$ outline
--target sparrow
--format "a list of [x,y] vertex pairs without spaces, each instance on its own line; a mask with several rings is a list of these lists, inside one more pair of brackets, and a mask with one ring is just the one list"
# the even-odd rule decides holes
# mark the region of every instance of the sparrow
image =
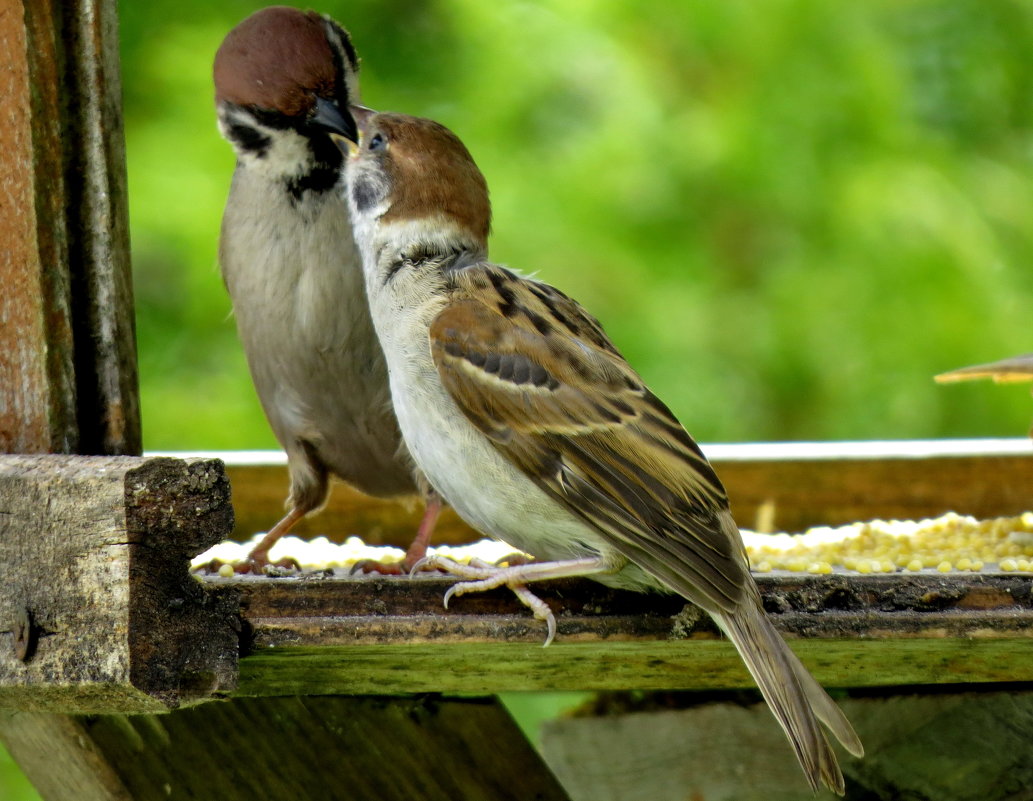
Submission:
[[406,562],[411,564],[423,556],[441,504],[415,469],[403,443],[390,401],[385,361],[368,310],[359,255],[354,242],[348,208],[342,194],[342,155],[330,135],[354,136],[354,121],[346,109],[359,98],[359,60],[347,30],[328,17],[287,7],[267,7],[246,18],[228,33],[215,55],[213,72],[219,132],[235,149],[236,165],[221,227],[219,261],[254,385],[272,430],[287,454],[290,486],[286,516],[274,525],[239,568],[259,571],[268,564],[269,549],[303,517],[326,503],[331,475],[374,497],[404,497],[421,491],[427,501],[426,512]]
[[[968,380],[990,378],[996,383],[1011,383],[1027,381],[1033,381],[1033,353],[1030,353],[990,363],[966,367],[939,374],[934,377],[937,383],[951,383]],[[1033,426],[1028,435],[1033,438]]]
[[445,597],[508,585],[555,632],[554,614],[527,586],[529,581],[584,575],[618,589],[676,592],[709,613],[736,647],[790,741],[812,788],[822,783],[842,795],[844,779],[821,723],[853,754],[861,757],[864,749],[845,716],[796,657],[766,617],[723,486],[694,440],[625,360],[594,317],[561,291],[489,261],[487,243],[491,213],[486,182],[463,143],[444,126],[428,120],[352,107],[360,135],[347,146],[346,191],[362,261],[373,320],[387,359],[391,391],[402,434],[416,463],[448,503],[473,527],[538,559],[517,566],[463,565],[435,556],[432,564],[469,580],[455,585]]

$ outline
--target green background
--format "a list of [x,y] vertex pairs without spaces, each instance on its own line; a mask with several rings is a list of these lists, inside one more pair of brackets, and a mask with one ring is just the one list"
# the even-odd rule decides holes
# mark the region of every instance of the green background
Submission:
[[[363,57],[362,96],[367,105],[439,118],[463,137],[487,177],[494,202],[493,259],[558,285],[596,314],[634,366],[701,441],[738,441],[1022,435],[1030,420],[1029,396],[1020,388],[934,385],[933,373],[1033,349],[1033,182],[1033,8],[1030,3],[764,0],[625,2],[356,2],[324,5],[349,28]],[[124,81],[145,448],[275,447],[250,385],[216,264],[218,225],[233,164],[231,149],[215,132],[210,61],[225,31],[255,7],[254,3],[123,3]]]
[[[363,59],[363,101],[369,106],[435,117],[463,137],[489,180],[495,205],[492,258],[560,286],[598,316],[631,362],[699,440],[710,441],[1018,436],[1029,426],[1030,398],[1021,388],[934,385],[930,376],[950,368],[1033,350],[1033,182],[1033,4],[1003,0],[820,2],[813,0],[656,0],[650,3],[354,0],[319,5],[350,29]],[[216,265],[217,233],[234,157],[216,132],[210,78],[211,59],[224,33],[259,4],[208,0],[123,0],[121,8],[127,150],[145,448],[152,449],[275,448],[251,388]],[[0,798],[21,801],[33,797],[0,754]]]

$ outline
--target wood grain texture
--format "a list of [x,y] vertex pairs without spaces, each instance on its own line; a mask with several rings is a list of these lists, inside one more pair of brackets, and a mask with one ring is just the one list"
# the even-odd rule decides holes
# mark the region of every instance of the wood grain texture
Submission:
[[26,3],[21,0],[0,0],[0,49],[5,55],[5,67],[0,72],[0,96],[5,99],[0,112],[0,291],[0,452],[73,452],[78,446],[74,352],[65,198],[61,87],[63,78],[59,28],[55,23],[60,6],[51,0]]
[[[568,797],[503,707],[494,699],[391,698],[387,697],[347,698],[342,697],[240,700],[206,705],[161,716],[106,716],[57,720],[54,715],[0,713],[0,735],[47,801],[164,801],[168,799],[199,799],[285,801],[320,798],[329,801],[565,801]],[[83,763],[86,754],[97,769],[86,774],[88,793],[61,775],[63,765]],[[41,764],[38,731],[48,732],[49,765]]]
[[1,0],[0,5],[0,45],[9,58],[0,79],[0,97],[4,97],[0,133],[0,286],[0,452],[139,454],[140,435],[133,305],[130,279],[116,6],[111,0],[78,0],[56,3],[51,0]]
[[2,456],[0,464],[0,704],[67,711],[159,711],[230,688],[235,681],[239,622],[234,593],[213,596],[186,573],[190,555],[225,536],[232,523],[227,484],[219,463],[207,460],[148,459],[129,457]]
[[[505,590],[456,598],[445,611],[440,602],[451,578],[272,579],[205,579],[214,589],[239,592],[248,635],[237,693],[243,696],[385,692],[491,692],[537,690],[703,689],[753,686],[734,648],[720,636],[710,619],[678,597],[614,591],[586,579],[543,582],[535,589],[557,614],[558,634],[555,644],[543,649],[544,628]],[[764,575],[757,578],[769,615],[819,681],[831,686],[850,687],[1033,680],[1033,602],[1030,579],[1012,575]]]
[[[575,801],[680,801],[697,798],[719,801],[794,801],[807,798],[833,799],[831,792],[811,794],[781,733],[764,704],[744,698],[729,700],[718,694],[695,693],[653,698],[654,707],[564,718],[545,723],[542,740],[542,753]],[[1029,798],[1033,779],[1033,694],[1027,690],[935,693],[905,688],[890,695],[842,699],[840,704],[865,746],[866,756],[860,760],[840,752],[840,760],[847,783],[847,799],[897,798],[962,801],[995,801]]]
[[63,3],[63,41],[68,61],[65,89],[75,100],[69,104],[65,134],[70,144],[66,151],[69,258],[75,326],[76,369],[80,426],[79,453],[140,455],[142,447],[139,402],[134,309],[130,263],[127,188],[118,33],[117,3],[110,0],[76,0]]
[[[1020,439],[981,441],[911,441],[875,443],[772,443],[703,446],[727,490],[739,526],[762,531],[801,531],[815,525],[838,525],[873,519],[921,519],[952,511],[981,518],[1015,515],[1033,508],[1033,442]],[[294,530],[300,537],[321,534],[338,543],[355,534],[368,543],[407,547],[419,522],[420,509],[365,496],[341,484],[334,485],[327,508],[303,521]],[[233,489],[237,521],[233,537],[243,542],[281,517],[288,484],[285,459],[277,452],[249,453],[216,452],[208,455],[225,460]],[[447,508],[436,530],[434,541],[439,544],[469,542],[480,537]]]
[[88,736],[88,729],[84,722],[71,716],[38,712],[0,709],[0,740],[45,801],[60,801],[64,799],[83,801],[133,801],[133,798],[106,757]]

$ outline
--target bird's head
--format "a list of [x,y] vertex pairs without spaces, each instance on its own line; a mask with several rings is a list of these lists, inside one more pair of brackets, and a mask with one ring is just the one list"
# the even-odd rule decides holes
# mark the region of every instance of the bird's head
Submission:
[[393,113],[378,113],[366,108],[352,106],[350,112],[355,120],[358,136],[350,139],[351,145],[338,141],[350,153],[345,171],[348,197],[357,240],[362,236],[427,245],[430,250],[459,251],[482,258],[486,257],[491,212],[486,181],[463,142],[446,127],[435,121]]
[[283,178],[309,175],[313,169],[331,168],[334,173],[341,165],[340,151],[332,144],[330,133],[355,138],[354,122],[347,110],[350,103],[358,102],[358,58],[347,31],[328,17],[287,7],[277,6],[262,9],[243,20],[227,34],[215,57],[213,73],[220,130],[235,149],[239,159]]

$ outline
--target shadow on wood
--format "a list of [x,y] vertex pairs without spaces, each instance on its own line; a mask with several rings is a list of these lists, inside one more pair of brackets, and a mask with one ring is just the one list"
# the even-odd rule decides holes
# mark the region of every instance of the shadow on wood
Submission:
[[[575,801],[683,801],[690,798],[711,801],[801,801],[813,798],[836,798],[829,792],[811,795],[785,739],[763,702],[729,701],[703,692],[664,698],[651,710],[622,711],[550,721],[543,728],[542,754]],[[865,800],[900,798],[933,801],[1001,801],[1030,798],[1033,783],[1033,694],[1029,687],[1012,692],[930,692],[930,688],[893,690],[887,697],[850,698],[839,702],[867,749],[860,761],[839,750],[840,762],[847,781],[847,799]],[[686,709],[663,709],[662,704],[672,700]]]
[[169,798],[281,801],[305,799],[347,801],[565,801],[568,797],[503,707],[494,699],[391,698],[385,697],[326,697],[248,700],[214,703],[161,716],[67,717],[42,713],[0,712],[0,736],[45,798],[81,801],[164,801]]

